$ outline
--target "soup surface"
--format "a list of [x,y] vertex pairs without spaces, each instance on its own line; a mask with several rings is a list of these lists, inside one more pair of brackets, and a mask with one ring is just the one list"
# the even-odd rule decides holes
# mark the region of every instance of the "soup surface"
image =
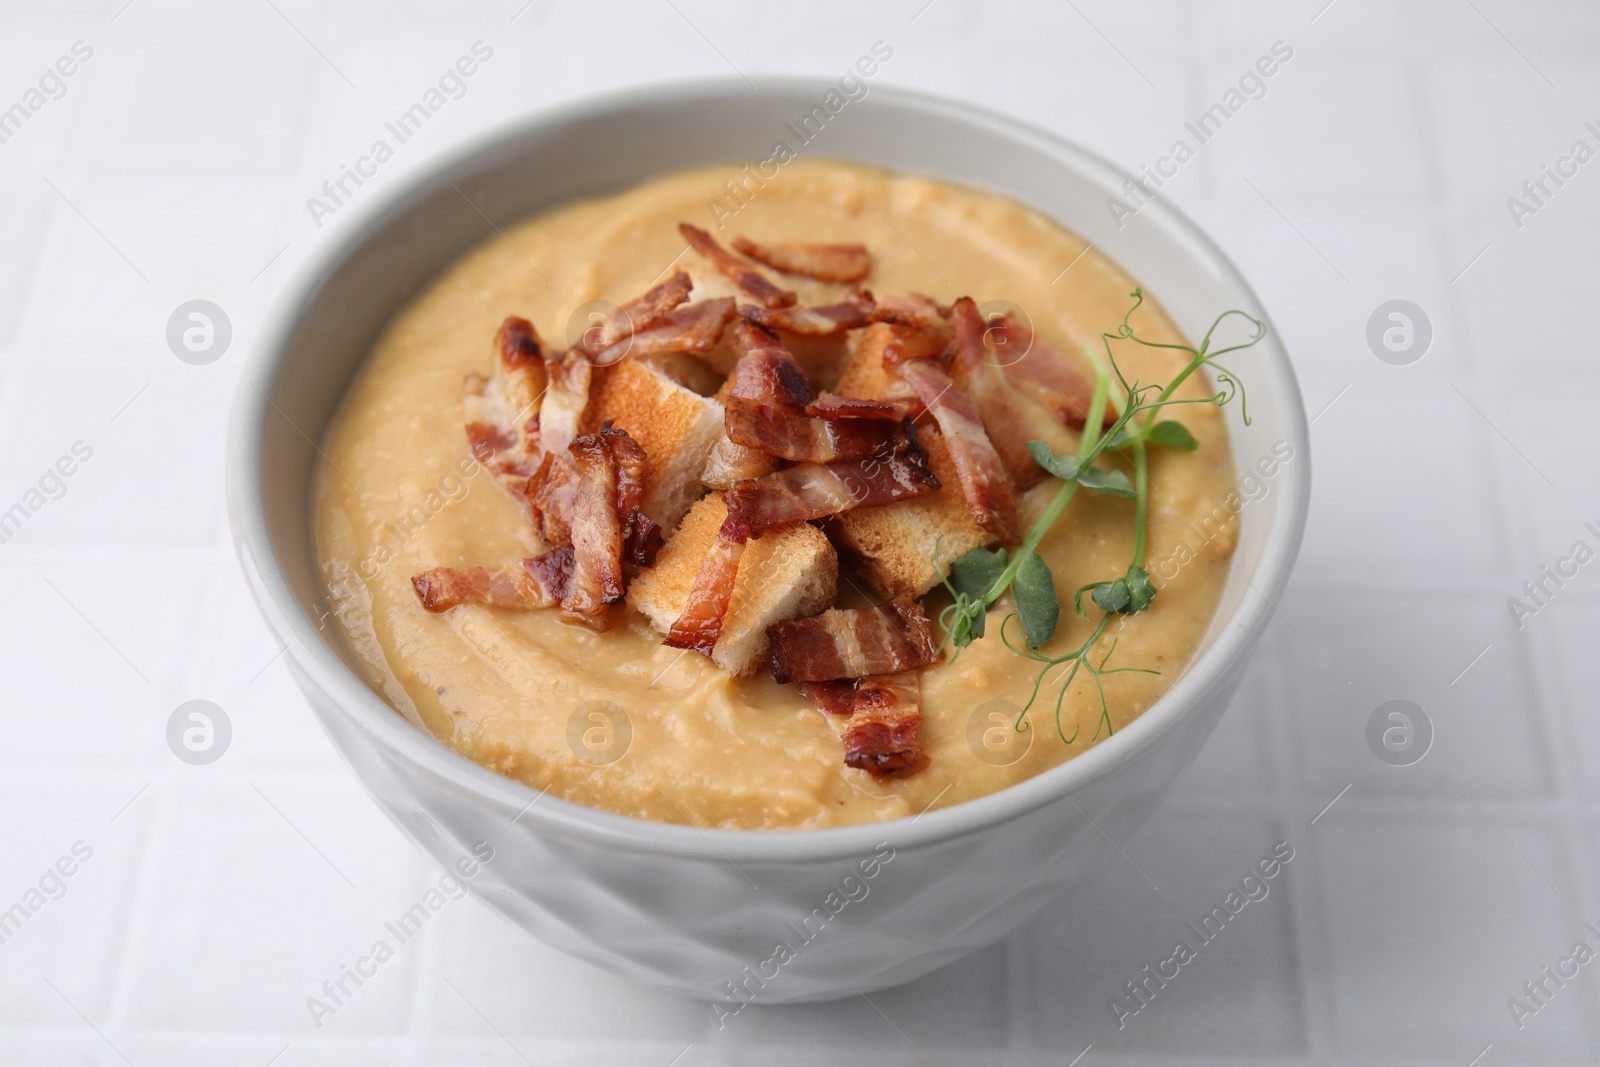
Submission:
[[[699,653],[666,646],[644,615],[619,602],[606,633],[565,622],[556,610],[513,611],[467,604],[434,614],[423,609],[410,578],[435,566],[497,565],[545,551],[519,504],[474,460],[463,428],[462,379],[490,368],[495,331],[509,314],[527,318],[553,350],[569,345],[572,311],[592,300],[631,300],[679,265],[702,277],[677,227],[685,219],[727,241],[861,243],[872,251],[871,273],[861,283],[876,293],[923,293],[944,305],[964,295],[1021,307],[1057,349],[1077,353],[1121,322],[1137,282],[1069,231],[1007,198],[942,182],[827,161],[796,161],[739,204],[724,185],[741,174],[731,165],[676,173],[617,195],[566,206],[504,229],[456,261],[399,312],[379,337],[328,432],[314,491],[314,543],[338,622],[371,686],[414,724],[486,767],[576,803],[639,818],[725,828],[817,828],[911,816],[992,793],[1083,753],[1147,709],[1181,673],[1212,620],[1235,540],[1236,486],[1223,414],[1205,403],[1167,409],[1199,439],[1194,452],[1152,447],[1148,564],[1161,590],[1149,610],[1113,621],[1095,657],[1116,646],[1109,666],[1151,669],[1103,676],[1110,731],[1091,680],[1080,674],[1055,715],[1060,668],[1052,672],[1022,734],[1006,726],[1028,699],[1039,664],[1010,651],[998,637],[1009,594],[990,611],[986,636],[921,673],[921,740],[929,762],[916,775],[884,781],[842,763],[839,730],[792,685],[779,685],[767,671],[736,678]],[[1080,490],[1040,546],[1063,601],[1060,628],[1042,652],[1057,655],[1082,643],[1093,623],[1071,613],[1072,590],[1123,573],[1134,549],[1133,502]],[[1184,353],[1122,344],[1115,351],[1128,378],[1165,383],[1185,365]],[[1152,293],[1132,319],[1142,338],[1182,343]],[[806,305],[837,299],[838,287],[772,273]],[[1024,524],[1036,517],[1060,483],[1050,479],[1019,497]],[[840,570],[841,603],[860,601],[848,559]],[[1205,396],[1211,384],[1196,374],[1179,395]],[[926,599],[932,617],[949,598],[937,588]]]

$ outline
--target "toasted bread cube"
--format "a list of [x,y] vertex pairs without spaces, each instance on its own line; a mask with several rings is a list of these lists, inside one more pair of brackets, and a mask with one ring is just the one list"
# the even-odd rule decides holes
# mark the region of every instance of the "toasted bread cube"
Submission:
[[[973,549],[993,544],[997,539],[973,521],[944,441],[936,431],[919,429],[919,440],[929,456],[929,467],[942,484],[940,490],[880,507],[856,508],[836,516],[831,530],[841,545],[861,558],[860,573],[876,591],[886,597],[923,594],[943,580],[951,562]],[[942,569],[934,564],[935,546]]]
[[[766,629],[777,622],[816,615],[830,606],[835,598],[839,559],[826,536],[806,522],[771,530],[748,542],[743,553],[720,637],[710,656],[716,665],[738,676],[753,673],[766,662],[769,650]],[[655,566],[642,572],[631,584],[626,599],[648,617],[657,630],[666,635],[682,613],[704,560],[728,512],[720,491],[701,498],[682,520],[676,533],[660,551]]]
[[723,407],[717,400],[702,396],[674,382],[655,369],[635,360],[625,359],[612,366],[597,369],[584,419],[584,432],[595,432],[606,419],[627,432],[646,452],[643,512],[669,533],[705,490],[698,479],[713,445],[723,437]]
[[[852,509],[837,516],[830,528],[841,545],[861,558],[861,574],[882,596],[921,595],[943,580],[950,562],[972,549],[993,544],[996,539],[973,521],[962,493],[956,471],[944,441],[930,418],[917,424],[918,440],[929,455],[929,466],[942,485],[937,491],[882,507]],[[895,388],[899,381],[883,366],[882,352],[892,333],[886,325],[876,324],[863,331],[836,385],[837,394],[881,400],[904,394]],[[934,565],[935,545],[943,570]]]

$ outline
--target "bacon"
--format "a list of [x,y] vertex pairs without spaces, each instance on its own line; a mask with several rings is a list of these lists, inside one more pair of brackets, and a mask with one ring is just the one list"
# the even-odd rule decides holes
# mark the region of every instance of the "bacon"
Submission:
[[541,443],[546,452],[565,454],[578,432],[588,402],[593,366],[581,351],[574,349],[546,362],[548,382],[539,416]]
[[829,419],[883,419],[897,422],[914,414],[914,408],[921,407],[902,400],[882,400],[843,396],[823,391],[812,403],[806,406],[805,413],[816,418]]
[[739,565],[746,542],[736,526],[730,529],[729,520],[725,520],[704,561],[680,616],[674,623],[664,643],[671,647],[691,649],[710,655],[719,639],[737,577]]
[[653,559],[660,542],[660,529],[646,518],[642,524],[638,506],[642,491],[643,451],[623,429],[613,429],[608,420],[597,434],[587,434],[574,439],[569,449],[578,473],[571,526],[574,560],[571,588],[561,604],[563,616],[601,632],[609,628],[608,605],[622,599],[626,588],[625,560]]
[[762,245],[742,237],[735,237],[732,243],[736,251],[767,266],[785,273],[804,275],[824,282],[851,283],[861,280],[870,270],[871,258],[867,248],[859,244],[820,244],[802,243]]
[[891,324],[890,338],[883,348],[883,364],[891,369],[909,360],[934,360],[942,366],[948,364],[951,358],[954,333],[949,327],[941,323],[923,324]]
[[939,656],[928,617],[918,601],[904,596],[888,604],[869,609],[831,609],[813,618],[778,622],[768,629],[773,675],[780,684],[792,682],[819,683],[913,670],[934,663]]
[[971,403],[935,360],[924,359],[905,360],[893,369],[914,391],[938,423],[957,474],[968,509],[977,524],[1007,544],[1015,543],[1021,538],[1015,501],[1004,465]]
[[743,305],[738,308],[739,315],[768,329],[804,336],[829,336],[838,335],[868,324],[873,305],[871,293],[857,290],[840,303],[803,308],[798,306],[771,308]]
[[460,604],[477,604],[506,609],[525,610],[552,606],[568,595],[574,560],[572,548],[556,548],[542,555],[492,569],[479,566],[457,568],[439,567],[412,576],[411,582],[425,610],[438,613]]
[[525,495],[535,520],[535,524],[542,540],[551,546],[571,546],[571,525],[579,473],[568,456],[546,453],[539,470],[527,482]]
[[877,299],[868,321],[889,323],[897,325],[930,328],[942,325],[949,316],[949,309],[941,307],[929,297],[919,294],[900,294]]
[[616,494],[616,509],[622,524],[624,560],[636,566],[653,567],[656,555],[664,541],[660,527],[640,511],[644,488],[645,451],[622,429],[612,429],[608,421],[602,428],[601,435],[615,466]]
[[732,442],[790,460],[822,463],[871,455],[889,456],[911,447],[909,422],[903,419],[897,423],[881,418],[816,418],[806,414],[816,399],[799,364],[783,346],[761,342],[758,330],[750,329],[742,332],[741,341],[760,344],[742,356],[734,371],[732,386],[724,405],[726,433]]
[[797,300],[796,294],[779,288],[747,263],[726,250],[707,232],[687,223],[680,223],[679,230],[691,247],[715,269],[740,289],[749,294],[767,308],[779,308],[794,305]]
[[1045,474],[1028,449],[1029,440],[1044,440],[1056,454],[1072,450],[1074,443],[1055,412],[1030,394],[1016,387],[990,358],[984,343],[986,325],[970,297],[961,297],[952,308],[956,328],[951,377],[972,402],[995,449],[1016,490],[1022,491],[1041,481]]
[[641,296],[618,307],[616,314],[610,322],[598,322],[586,329],[574,346],[575,350],[603,365],[621,356],[625,351],[609,361],[599,358],[598,353],[613,348],[632,335],[649,330],[665,320],[670,312],[686,301],[692,288],[692,281],[688,273],[680,270],[665,281],[653,287]]
[[855,680],[808,683],[801,683],[799,687],[802,695],[818,710],[830,715],[841,716],[849,716],[854,708],[856,685]]
[[[1056,412],[1071,425],[1081,428],[1086,420],[1093,396],[1093,379],[1073,360],[1045,340],[1014,314],[1008,314],[989,326],[989,334],[1000,356],[998,363],[1011,381]],[[1105,426],[1114,423],[1118,414],[1108,405],[1104,419]]]
[[907,777],[923,769],[929,762],[920,738],[920,676],[913,671],[892,674],[867,676],[857,680],[851,716],[843,725],[844,761],[848,767],[865,771],[879,781]]
[[785,523],[813,520],[855,508],[881,506],[936,490],[940,484],[928,466],[926,453],[918,447],[913,447],[889,457],[873,456],[822,463],[804,463],[737,484],[727,491],[730,529],[751,537]]
[[513,316],[506,319],[497,332],[494,343],[496,357],[490,376],[468,375],[463,388],[462,401],[466,434],[473,456],[489,470],[498,484],[520,501],[526,503],[524,492],[529,477],[537,471],[542,457],[539,429],[539,402],[545,386],[541,344],[535,328],[526,320]]
[[727,325],[736,315],[734,297],[723,297],[689,304],[675,309],[648,330],[637,330],[627,337],[597,352],[592,359],[599,366],[608,366],[629,355],[639,358],[647,358],[672,352],[709,353],[717,347]]

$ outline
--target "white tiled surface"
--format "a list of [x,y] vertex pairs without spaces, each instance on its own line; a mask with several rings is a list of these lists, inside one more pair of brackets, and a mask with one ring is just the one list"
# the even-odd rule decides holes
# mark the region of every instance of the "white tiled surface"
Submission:
[[[1518,1032],[1505,1002],[1600,920],[1600,561],[1586,568],[1519,632],[1505,602],[1600,519],[1594,440],[1600,393],[1593,329],[1600,162],[1590,163],[1519,232],[1504,201],[1600,118],[1600,8],[1579,0],[1216,0],[748,5],[727,0],[521,1],[8,0],[0,11],[0,108],[80,39],[95,55],[0,154],[0,510],[81,439],[94,455],[0,552],[4,743],[0,748],[0,910],[81,840],[94,854],[0,951],[0,1064],[842,1063],[1043,1063],[1498,1064],[1600,1062],[1600,967],[1585,968]],[[478,38],[496,57],[379,177],[386,182],[452,141],[509,115],[623,84],[700,74],[836,73],[880,37],[896,50],[880,79],[960,96],[1059,130],[1130,166],[1151,160],[1277,38],[1296,56],[1168,188],[1254,278],[1297,358],[1314,423],[1317,496],[1298,577],[1232,712],[1164,811],[1077,895],[995,948],[870,1003],[749,1011],[719,1034],[702,1006],[622,985],[535,943],[471,901],[452,904],[336,1017],[315,1028],[304,1003],[435,875],[355,788],[304,709],[243,591],[225,539],[220,452],[227,400],[266,302],[320,238],[303,201]],[[1121,1032],[1107,1003],[1280,839],[1297,850],[1284,876]],[[1376,761],[1362,734],[1371,710],[1396,696],[1421,703],[1438,731],[1429,757],[1403,770]],[[1394,296],[1421,302],[1436,328],[1432,352],[1410,368],[1380,364],[1363,342],[1367,314]],[[210,367],[184,366],[164,346],[167,314],[196,296],[222,303],[236,328],[232,352]],[[175,705],[200,696],[226,707],[236,738],[221,763],[196,769],[169,755],[162,730]]]

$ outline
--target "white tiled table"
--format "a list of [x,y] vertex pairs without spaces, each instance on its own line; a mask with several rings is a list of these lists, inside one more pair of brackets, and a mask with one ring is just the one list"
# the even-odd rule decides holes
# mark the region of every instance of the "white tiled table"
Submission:
[[[93,854],[0,950],[0,1064],[863,1063],[1201,1063],[1486,1065],[1600,1062],[1600,965],[1584,969],[1518,1032],[1505,1003],[1600,919],[1600,562],[1586,568],[1519,631],[1505,602],[1600,520],[1594,315],[1600,162],[1591,162],[1518,230],[1504,202],[1600,119],[1600,6],[1571,0],[987,3],[949,0],[761,6],[703,0],[308,3],[304,0],[8,0],[0,11],[0,109],[81,39],[94,55],[0,152],[0,510],[81,440],[94,454],[0,549],[4,739],[0,752],[0,910],[11,906],[80,840]],[[382,184],[464,135],[515,113],[621,85],[692,75],[836,74],[878,38],[896,49],[879,80],[954,94],[1058,130],[1130,166],[1152,161],[1276,39],[1296,54],[1166,190],[1216,235],[1255,281],[1295,355],[1315,424],[1316,501],[1298,575],[1234,708],[1164,810],[1064,908],[1051,908],[1004,944],[870,1003],[752,1010],[721,1034],[702,1005],[625,986],[544,948],[471,901],[452,904],[336,1017],[314,1028],[304,1003],[435,875],[359,793],[297,697],[243,589],[225,537],[220,456],[227,403],[267,301],[321,237],[304,202],[478,39],[496,55],[377,179]],[[1280,839],[1297,850],[1287,872],[1120,1032],[1107,1003]],[[1434,751],[1409,769],[1380,764],[1363,741],[1371,710],[1397,696],[1423,705],[1438,731]],[[1436,330],[1427,358],[1407,368],[1381,364],[1363,340],[1371,310],[1395,296],[1421,303]],[[180,364],[162,335],[172,308],[200,296],[223,305],[236,330],[230,354],[208,367]],[[225,707],[235,740],[214,766],[180,764],[163,741],[167,715],[193,697]]]

